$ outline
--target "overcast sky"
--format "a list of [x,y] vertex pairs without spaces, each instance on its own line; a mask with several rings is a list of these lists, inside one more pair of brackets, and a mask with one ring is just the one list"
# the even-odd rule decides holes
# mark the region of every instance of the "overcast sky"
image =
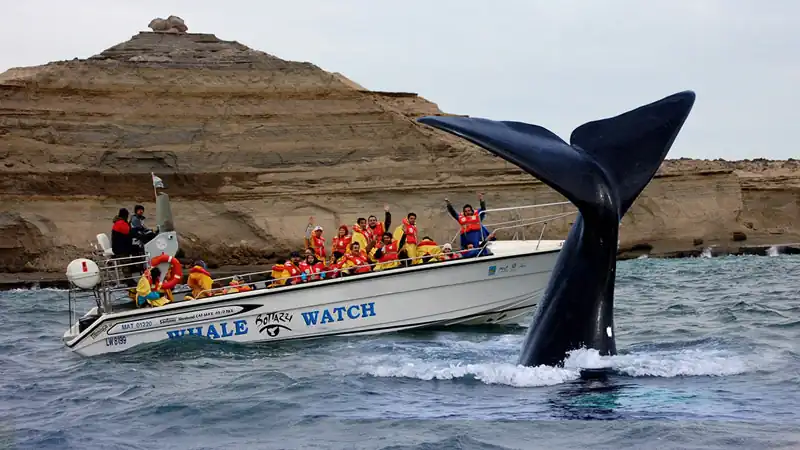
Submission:
[[176,14],[185,20],[190,32],[208,32],[290,60],[310,61],[327,70],[340,72],[369,89],[417,92],[447,112],[541,124],[567,139],[572,129],[587,121],[617,114],[681,90],[692,89],[698,94],[695,107],[668,157],[723,158],[800,158],[793,136],[800,122],[800,33],[797,26],[800,2],[789,0],[549,0],[419,0],[232,0],[218,1],[196,0],[0,0],[3,22],[0,32],[0,70],[92,55],[125,40],[146,27],[151,18]]

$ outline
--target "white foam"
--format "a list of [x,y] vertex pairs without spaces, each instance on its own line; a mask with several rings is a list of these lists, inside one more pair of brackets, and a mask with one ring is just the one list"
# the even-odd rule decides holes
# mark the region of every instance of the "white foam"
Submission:
[[525,367],[507,363],[451,364],[445,366],[434,363],[417,362],[398,366],[382,365],[364,369],[364,373],[378,377],[390,377],[413,378],[424,380],[449,380],[470,377],[474,378],[486,384],[499,384],[517,387],[530,387],[556,385],[579,378],[579,371],[545,366],[531,367]]
[[770,246],[767,250],[767,256],[779,256],[780,254],[779,247],[775,246]]
[[579,349],[570,353],[562,368],[546,366],[528,367],[503,362],[465,363],[454,361],[434,361],[408,360],[404,363],[387,363],[385,357],[376,357],[362,361],[358,372],[377,377],[395,377],[425,380],[450,380],[464,378],[473,378],[487,384],[499,384],[517,387],[531,387],[555,385],[579,379],[581,369],[611,368],[618,373],[634,377],[729,376],[757,370],[764,362],[719,350],[698,349],[609,356],[602,356],[594,349]]

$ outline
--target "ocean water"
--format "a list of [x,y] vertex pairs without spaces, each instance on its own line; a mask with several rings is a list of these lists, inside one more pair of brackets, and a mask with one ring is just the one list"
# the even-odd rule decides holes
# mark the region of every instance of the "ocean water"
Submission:
[[[55,290],[23,290],[0,292],[0,448],[60,449],[353,448],[363,449],[696,448],[800,448],[800,257],[780,255],[772,257],[729,257],[674,260],[643,259],[619,263],[616,310],[618,356],[602,357],[590,350],[576,350],[563,368],[515,366],[528,318],[517,328],[413,332],[267,345],[242,345],[190,340],[164,343],[119,354],[88,359],[68,353],[59,340],[67,324],[66,292]],[[577,367],[613,366],[616,374],[604,381],[580,381]]]

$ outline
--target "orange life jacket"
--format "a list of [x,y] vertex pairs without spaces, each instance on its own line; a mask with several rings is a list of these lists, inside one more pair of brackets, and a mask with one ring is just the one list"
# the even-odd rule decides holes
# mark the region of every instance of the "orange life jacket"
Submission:
[[352,240],[352,236],[348,235],[341,238],[337,236],[337,237],[333,238],[333,252],[339,252],[343,254],[347,253],[347,251]]
[[367,226],[367,231],[370,235],[372,240],[380,240],[385,232],[385,226],[383,222],[378,222],[374,228]]
[[316,236],[312,235],[310,240],[311,246],[314,251],[315,255],[320,259],[326,259],[325,241],[325,237],[321,237],[317,238]]
[[417,244],[418,240],[417,237],[418,230],[416,225],[411,225],[406,217],[402,220],[403,228],[406,238],[405,242],[408,244]]
[[458,221],[461,227],[461,234],[465,234],[472,231],[481,231],[481,224],[478,211],[476,211],[471,215],[465,216],[463,213],[459,214]]
[[390,244],[386,245],[382,243],[378,244],[378,248],[382,249],[382,256],[378,260],[378,262],[383,263],[391,261],[398,260],[398,242],[394,239]]
[[299,267],[294,264],[290,261],[286,261],[284,264],[284,269],[289,272],[290,278],[289,282],[292,284],[296,284],[301,281],[300,277],[301,271]]
[[365,273],[370,272],[370,269],[366,255],[362,250],[359,255],[355,255],[351,254],[347,256],[348,261],[357,266],[359,266],[354,268],[355,273]]

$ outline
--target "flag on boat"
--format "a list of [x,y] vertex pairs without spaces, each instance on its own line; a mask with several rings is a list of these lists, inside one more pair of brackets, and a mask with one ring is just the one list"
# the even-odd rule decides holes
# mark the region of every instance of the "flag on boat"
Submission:
[[164,185],[162,179],[152,173],[151,172],[152,180],[154,188],[164,188]]

